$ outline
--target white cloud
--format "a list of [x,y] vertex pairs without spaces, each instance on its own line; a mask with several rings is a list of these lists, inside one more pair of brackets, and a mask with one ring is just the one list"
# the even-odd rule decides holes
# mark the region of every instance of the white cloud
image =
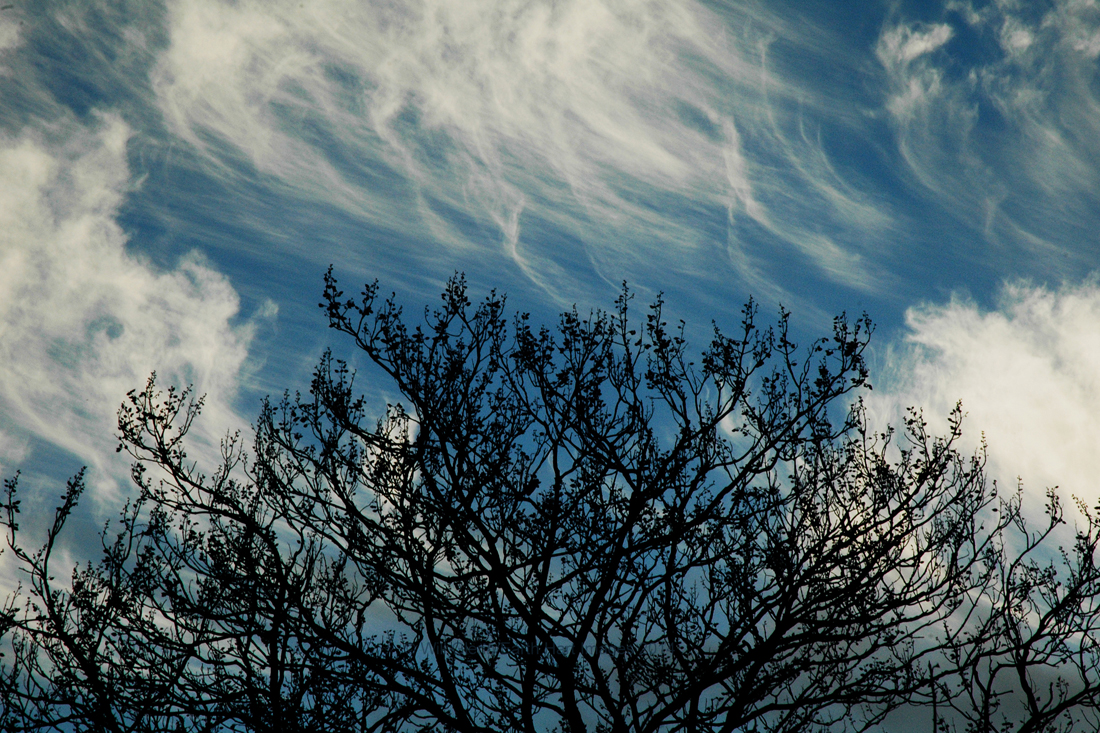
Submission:
[[1020,54],[1026,51],[1035,41],[1035,36],[1024,24],[1014,18],[1006,18],[1001,30],[1000,37],[1002,48],[1009,54]]
[[195,383],[197,392],[209,394],[204,429],[215,432],[240,424],[227,405],[233,396],[250,337],[249,326],[234,326],[239,300],[229,283],[194,254],[183,257],[174,270],[161,273],[126,251],[126,236],[114,219],[130,183],[125,151],[130,130],[118,118],[102,117],[94,130],[72,123],[57,123],[49,132],[56,143],[29,131],[18,137],[0,140],[0,283],[0,457],[5,475],[12,473],[31,438],[52,443],[93,466],[99,492],[111,491],[120,464],[114,461],[115,412],[128,390],[143,386],[148,373],[157,369],[160,385]]
[[904,342],[887,350],[879,383],[867,402],[880,421],[897,423],[905,405],[919,406],[939,434],[946,432],[946,415],[959,399],[966,413],[964,450],[977,446],[983,432],[989,443],[990,472],[1005,488],[1014,489],[1016,477],[1023,479],[1026,497],[1034,510],[1042,505],[1045,487],[1058,485],[1066,502],[1073,493],[1094,507],[1100,497],[1100,451],[1096,437],[1100,435],[1100,285],[1093,281],[1056,290],[1019,284],[1004,287],[997,310],[984,311],[971,302],[956,298],[945,304],[930,304],[910,309],[907,315],[908,332]]
[[[629,257],[640,242],[659,241],[677,252],[707,244],[698,227],[683,221],[666,197],[682,197],[686,205],[731,207],[823,267],[824,272],[858,287],[872,287],[859,258],[833,239],[790,223],[821,219],[818,195],[832,194],[823,210],[862,243],[885,217],[877,210],[866,220],[850,216],[872,200],[799,162],[823,146],[809,137],[792,147],[779,132],[787,112],[800,115],[822,95],[777,77],[766,65],[767,45],[777,34],[798,45],[797,32],[740,8],[721,18],[695,2],[420,0],[400,3],[180,0],[170,5],[170,44],[152,76],[158,102],[172,133],[190,142],[229,177],[237,155],[302,194],[336,204],[370,221],[457,249],[485,246],[440,211],[459,210],[499,233],[503,251],[545,286],[571,278],[550,252],[533,250],[523,239],[526,221],[545,220],[585,242],[597,267]],[[769,147],[767,162],[759,163],[760,146]],[[798,200],[805,216],[790,216]],[[810,195],[791,192],[794,181]]]
[[886,72],[887,84],[885,107],[898,130],[898,139],[902,154],[912,171],[925,186],[946,197],[954,196],[953,183],[941,175],[951,164],[967,166],[966,151],[958,148],[958,141],[968,135],[977,118],[974,102],[969,97],[969,88],[945,84],[943,68],[927,54],[945,44],[954,33],[946,23],[929,27],[921,23],[911,26],[901,25],[883,31],[877,44],[876,55]]
[[[882,30],[876,52],[887,78],[883,105],[896,131],[898,149],[914,177],[945,209],[995,243],[1020,248],[1016,251],[1034,256],[1036,247],[1046,253],[1057,250],[1075,257],[1081,230],[1096,220],[1096,193],[1100,180],[1100,100],[1095,59],[1100,52],[1100,6],[1074,0],[1056,0],[1038,15],[1025,3],[952,4],[970,26],[968,33],[995,41],[1001,53],[959,54],[927,52],[943,46],[952,34],[946,25],[901,24]],[[1001,250],[1002,260],[1014,252]]]
[[0,76],[10,75],[11,71],[5,62],[5,57],[20,45],[21,41],[18,22],[8,14],[0,12]]
[[876,52],[882,62],[888,66],[906,64],[921,56],[936,50],[943,46],[953,35],[953,30],[948,24],[937,24],[929,26],[920,24],[911,27],[902,25],[886,31],[880,39]]
[[11,20],[4,18],[0,18],[0,51],[7,51],[14,48],[19,44],[20,36],[17,23]]

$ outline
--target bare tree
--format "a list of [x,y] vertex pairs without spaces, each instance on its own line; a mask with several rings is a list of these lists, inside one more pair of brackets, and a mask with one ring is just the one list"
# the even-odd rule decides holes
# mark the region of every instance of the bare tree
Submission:
[[100,564],[77,570],[68,588],[56,585],[49,555],[79,492],[76,480],[42,551],[30,554],[17,544],[15,484],[10,482],[6,518],[10,546],[30,579],[0,616],[9,645],[0,690],[9,729],[471,731],[785,731],[874,729],[898,709],[928,708],[933,730],[1043,730],[1084,720],[1097,703],[1095,526],[1090,522],[1056,564],[1043,555],[1063,517],[1053,497],[1048,531],[1029,532],[1017,499],[1001,500],[985,477],[983,453],[968,458],[956,450],[962,413],[953,413],[948,436],[933,437],[915,412],[899,434],[872,432],[857,392],[866,386],[869,321],[836,319],[832,335],[801,350],[789,338],[785,311],[774,328],[759,329],[751,302],[735,338],[715,330],[709,347],[691,362],[682,325],[669,327],[659,298],[639,325],[630,318],[626,288],[610,312],[564,314],[554,331],[507,318],[502,297],[471,304],[461,278],[450,281],[439,306],[414,327],[371,284],[358,300],[346,299],[329,272],[323,304],[331,327],[347,336],[402,396],[380,419],[371,415],[347,365],[325,353],[308,393],[263,404],[249,456],[236,435],[225,440],[221,464],[204,474],[187,458],[183,441],[202,404],[184,391],[158,392],[153,378],[119,410],[120,447],[133,455],[140,502],[126,509]]

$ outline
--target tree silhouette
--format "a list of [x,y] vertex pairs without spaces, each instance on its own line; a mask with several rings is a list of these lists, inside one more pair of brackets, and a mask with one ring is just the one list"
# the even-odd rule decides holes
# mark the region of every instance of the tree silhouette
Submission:
[[669,327],[660,298],[636,324],[625,288],[611,312],[565,313],[552,331],[506,315],[504,299],[494,293],[473,305],[461,277],[450,280],[439,305],[414,326],[370,284],[358,300],[345,298],[329,270],[323,305],[332,328],[350,338],[402,397],[373,417],[346,363],[324,354],[308,392],[263,404],[247,455],[239,434],[225,439],[221,462],[206,474],[187,458],[185,438],[202,405],[185,390],[158,391],[153,377],[119,411],[120,449],[132,454],[139,497],[103,537],[103,557],[59,583],[51,556],[84,483],[73,478],[43,547],[31,552],[18,543],[16,480],[8,481],[3,525],[26,582],[0,611],[5,654],[0,679],[3,730],[372,731],[786,731],[875,729],[901,708],[925,730],[1094,730],[1100,677],[1095,641],[1100,581],[1094,560],[1098,532],[1090,516],[1069,551],[1053,548],[1063,510],[1052,492],[1045,525],[1028,528],[1018,494],[1002,500],[985,477],[983,453],[967,458],[957,450],[962,412],[953,412],[948,436],[933,437],[915,412],[899,432],[873,433],[861,402],[870,322],[835,319],[832,335],[800,350],[789,338],[785,311],[772,328],[760,328],[751,302],[734,338],[718,331],[695,362],[688,355],[683,323]]

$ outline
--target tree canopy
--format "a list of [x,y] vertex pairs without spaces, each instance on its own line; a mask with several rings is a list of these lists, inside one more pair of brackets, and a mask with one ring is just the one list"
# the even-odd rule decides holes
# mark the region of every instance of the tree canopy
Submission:
[[864,355],[872,329],[868,319],[835,318],[832,334],[802,348],[791,341],[786,311],[765,328],[750,301],[733,336],[714,328],[709,345],[693,356],[681,322],[670,325],[660,298],[636,319],[627,288],[607,312],[565,312],[553,327],[537,327],[494,292],[474,304],[461,277],[450,280],[438,306],[413,323],[373,285],[347,299],[329,270],[322,304],[331,328],[353,343],[398,398],[381,412],[358,391],[348,363],[325,353],[306,392],[263,402],[248,449],[239,433],[225,438],[219,464],[201,468],[187,456],[187,435],[203,404],[186,389],[159,389],[154,378],[130,394],[118,413],[120,448],[132,456],[137,497],[104,534],[102,557],[61,576],[56,554],[85,482],[75,475],[41,546],[26,548],[18,524],[17,477],[7,481],[0,521],[24,581],[0,609],[0,729],[130,731],[783,731],[899,729],[899,710],[914,730],[1032,731],[1098,729],[1100,577],[1094,557],[1100,533],[1086,505],[1069,547],[1056,546],[1064,509],[1052,490],[1044,521],[1029,525],[1018,492],[1002,497],[984,472],[984,454],[960,451],[961,408],[951,414],[949,434],[935,437],[915,410],[897,431],[874,432],[859,396],[869,383]]

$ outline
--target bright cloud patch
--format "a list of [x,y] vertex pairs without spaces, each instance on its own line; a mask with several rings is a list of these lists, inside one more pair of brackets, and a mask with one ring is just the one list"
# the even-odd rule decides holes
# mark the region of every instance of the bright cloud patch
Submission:
[[7,76],[12,73],[7,63],[6,57],[10,55],[19,45],[20,39],[18,23],[0,14],[0,76]]
[[17,46],[19,38],[17,23],[0,19],[0,52],[9,50]]
[[1023,480],[1027,497],[1037,508],[1041,503],[1045,487],[1059,485],[1067,502],[1072,493],[1094,506],[1100,498],[1100,450],[1096,441],[1100,431],[1100,286],[1092,282],[1055,291],[1018,284],[1004,288],[999,309],[987,313],[963,299],[909,310],[907,320],[910,331],[903,346],[888,351],[884,370],[886,392],[874,391],[868,402],[879,419],[897,424],[905,405],[922,406],[927,419],[941,435],[946,429],[945,417],[959,399],[966,413],[964,450],[977,445],[983,432],[988,441],[991,473],[1006,487],[1014,488],[1016,476]]
[[30,437],[56,445],[98,469],[94,477],[104,486],[110,486],[107,476],[114,468],[115,412],[129,389],[142,386],[150,371],[157,370],[161,385],[194,383],[198,392],[208,394],[209,416],[205,423],[223,430],[236,422],[227,413],[226,400],[232,397],[250,335],[249,328],[230,325],[238,310],[237,296],[227,281],[195,256],[185,256],[174,271],[158,272],[126,252],[126,237],[114,219],[130,180],[126,162],[127,127],[117,119],[105,117],[95,131],[72,125],[63,144],[51,144],[32,134],[0,141],[0,283],[0,455],[5,476],[15,470]]
[[950,39],[953,33],[952,28],[944,23],[926,28],[901,26],[885,32],[879,44],[878,54],[883,63],[889,66],[908,63],[916,58],[939,48]]

